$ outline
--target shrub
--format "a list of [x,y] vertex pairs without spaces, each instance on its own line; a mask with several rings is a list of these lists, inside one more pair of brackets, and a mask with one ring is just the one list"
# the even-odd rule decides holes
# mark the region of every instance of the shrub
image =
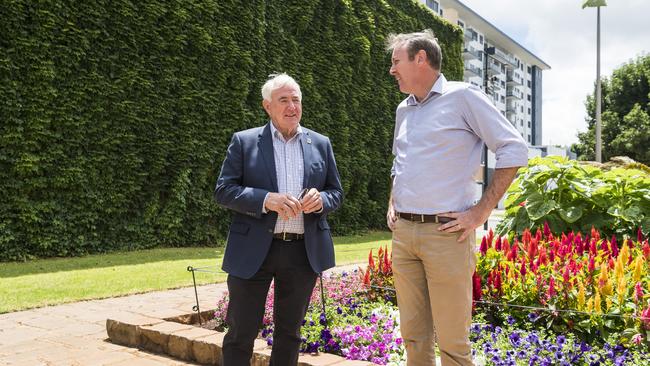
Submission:
[[526,228],[539,228],[546,221],[553,232],[567,232],[573,230],[587,232],[593,227],[607,235],[617,234],[620,238],[624,235],[633,237],[640,228],[646,236],[650,231],[650,175],[640,170],[619,168],[606,171],[563,158],[550,156],[545,158],[534,158],[529,160],[528,167],[522,170],[507,192],[505,217],[496,229],[500,236],[512,231],[520,236]]

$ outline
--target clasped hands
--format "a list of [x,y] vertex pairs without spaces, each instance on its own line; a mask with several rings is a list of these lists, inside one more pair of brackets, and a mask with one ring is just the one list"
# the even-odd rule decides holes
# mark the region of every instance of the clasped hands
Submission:
[[321,210],[323,206],[322,198],[319,191],[314,188],[309,189],[304,189],[298,198],[295,197],[289,193],[277,193],[273,192],[269,193],[265,203],[265,207],[267,211],[274,211],[278,213],[279,217],[284,220],[287,220],[295,217],[302,212],[306,214],[316,212]]

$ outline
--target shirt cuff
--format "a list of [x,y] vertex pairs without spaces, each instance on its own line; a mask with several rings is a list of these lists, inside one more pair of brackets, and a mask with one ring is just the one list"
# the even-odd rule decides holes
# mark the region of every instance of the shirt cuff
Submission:
[[267,200],[270,193],[269,191],[265,196],[262,207],[262,214],[266,214],[268,211],[266,209],[265,205]]

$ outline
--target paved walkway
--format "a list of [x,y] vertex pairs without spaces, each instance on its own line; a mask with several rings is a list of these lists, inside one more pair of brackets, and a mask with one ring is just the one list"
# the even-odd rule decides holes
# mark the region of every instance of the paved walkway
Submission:
[[[106,325],[106,318],[119,316],[125,313],[144,315],[176,316],[185,313],[191,313],[194,302],[194,292],[192,287],[180,289],[98,300],[86,301],[5,314],[0,315],[0,365],[23,365],[27,366],[50,365],[80,366],[93,365],[130,365],[136,366],[191,365],[165,356],[156,355],[135,349],[112,344],[107,340]],[[225,283],[220,284],[201,286],[198,291],[202,309],[214,308],[217,299],[226,288]]]

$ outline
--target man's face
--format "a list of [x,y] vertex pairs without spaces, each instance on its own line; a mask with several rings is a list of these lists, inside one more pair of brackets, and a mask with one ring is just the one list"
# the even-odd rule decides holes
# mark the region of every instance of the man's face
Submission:
[[417,53],[413,60],[409,60],[408,54],[405,46],[401,46],[393,49],[391,67],[389,71],[390,74],[395,77],[398,83],[400,91],[407,94],[411,94],[415,92],[415,87],[419,76],[418,73],[418,59],[419,55]]
[[275,122],[276,126],[281,132],[292,131],[297,127],[300,122],[302,112],[300,95],[296,86],[286,85],[271,92],[271,101],[263,100],[263,105],[271,120]]

